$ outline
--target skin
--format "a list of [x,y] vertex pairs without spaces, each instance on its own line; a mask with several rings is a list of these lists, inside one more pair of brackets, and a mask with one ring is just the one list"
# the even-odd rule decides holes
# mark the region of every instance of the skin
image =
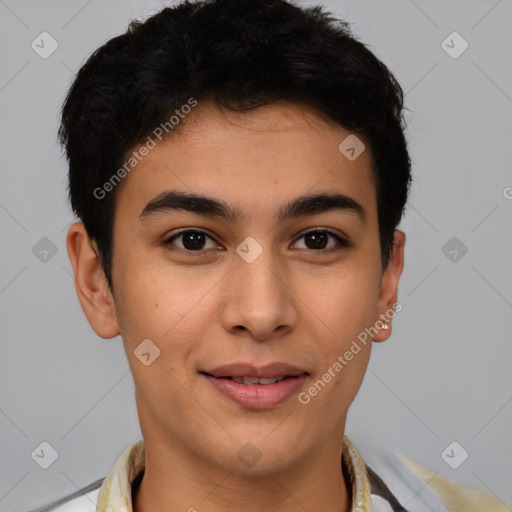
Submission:
[[[307,390],[346,351],[361,332],[371,326],[397,302],[397,289],[403,266],[404,232],[395,230],[395,245],[387,269],[381,267],[376,194],[369,147],[354,161],[349,161],[337,147],[351,132],[329,122],[304,106],[280,102],[245,113],[228,112],[210,103],[200,102],[173,137],[158,144],[126,178],[118,192],[114,222],[113,293],[109,290],[99,260],[81,222],[70,226],[67,242],[79,299],[93,330],[104,339],[121,334],[135,384],[137,408],[146,448],[146,471],[134,500],[135,512],[188,510],[194,508],[201,512],[272,509],[282,511],[350,511],[350,484],[339,469],[347,412],[362,383],[371,352],[371,341],[305,406],[295,395],[273,409],[251,410],[235,404],[216,390],[198,371],[241,360],[259,366],[278,360],[304,368],[310,375],[300,391]],[[239,208],[245,216],[239,223],[186,211],[160,213],[143,220],[138,217],[148,202],[162,192],[172,189],[215,197]],[[366,213],[364,223],[354,211],[336,210],[298,217],[276,224],[274,217],[279,207],[301,195],[324,191],[346,194],[362,205]],[[165,240],[185,227],[208,231],[200,256],[184,254],[183,236],[166,245]],[[310,248],[304,235],[316,228],[325,228],[348,238],[352,246],[344,247],[329,236],[323,249]],[[262,246],[263,253],[250,264],[238,255],[235,248],[249,235]],[[145,367],[133,352],[144,339],[149,339],[161,350],[160,356]],[[250,441],[262,456],[256,464],[248,468],[236,455]],[[380,343],[390,336],[392,328],[379,330],[372,340]]]

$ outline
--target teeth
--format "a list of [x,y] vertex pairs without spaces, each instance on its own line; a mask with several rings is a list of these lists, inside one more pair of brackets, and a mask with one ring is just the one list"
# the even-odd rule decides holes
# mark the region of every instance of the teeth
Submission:
[[259,382],[259,378],[255,377],[244,377],[243,376],[242,381],[244,384],[252,385],[260,383]]
[[260,384],[266,385],[267,384],[273,384],[285,378],[283,377],[276,377],[274,378],[262,378],[258,379]]
[[263,385],[273,384],[282,380],[286,377],[283,376],[276,377],[268,378],[246,377],[231,377],[230,379],[240,384],[250,385],[254,385],[258,384]]

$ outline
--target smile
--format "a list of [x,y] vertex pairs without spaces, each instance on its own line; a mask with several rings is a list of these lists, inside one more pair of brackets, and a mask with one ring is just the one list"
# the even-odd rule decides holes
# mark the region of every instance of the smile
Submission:
[[257,377],[216,377],[206,373],[201,373],[218,393],[241,407],[251,409],[269,409],[283,403],[298,392],[308,377],[307,373],[295,376]]
[[249,377],[226,377],[229,379],[240,384],[251,385],[268,385],[273,384],[282,380],[286,378],[285,376],[271,377],[267,378]]

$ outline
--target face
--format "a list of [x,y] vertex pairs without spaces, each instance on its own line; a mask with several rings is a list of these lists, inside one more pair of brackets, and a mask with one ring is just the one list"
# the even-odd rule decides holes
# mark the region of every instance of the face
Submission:
[[[386,271],[381,266],[376,193],[368,147],[354,160],[349,160],[337,147],[351,132],[327,122],[305,107],[287,103],[274,104],[240,115],[201,102],[186,120],[181,133],[153,148],[128,175],[117,195],[112,266],[113,296],[109,293],[96,260],[86,258],[87,244],[79,242],[81,226],[70,229],[68,247],[80,288],[79,296],[90,323],[101,337],[121,335],[135,383],[137,407],[145,444],[158,443],[173,453],[204,464],[250,474],[282,470],[302,461],[308,454],[341,446],[347,411],[362,382],[371,351],[371,337],[364,344],[357,338],[393,306],[403,262],[403,233],[397,231],[395,249]],[[180,194],[192,194],[212,200],[180,202]],[[375,342],[389,337],[390,329],[377,332]],[[245,455],[255,456],[256,464],[248,464]],[[256,376],[270,378],[254,384]],[[286,377],[274,384],[271,377]],[[303,199],[319,195],[315,202]],[[243,375],[254,378],[241,383]]]

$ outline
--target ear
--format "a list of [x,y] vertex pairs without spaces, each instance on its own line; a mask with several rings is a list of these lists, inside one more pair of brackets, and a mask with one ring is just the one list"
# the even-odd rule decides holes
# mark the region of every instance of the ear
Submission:
[[75,285],[79,301],[89,323],[98,336],[107,339],[117,336],[120,332],[116,317],[114,302],[100,260],[96,245],[90,238],[82,222],[76,222],[70,226],[67,236],[67,251],[74,271]]
[[[394,307],[397,302],[398,288],[399,281],[404,265],[404,249],[406,238],[405,233],[400,230],[395,230],[393,247],[388,265],[383,272],[381,294],[379,299],[378,316],[375,323],[379,328],[377,333],[372,340],[378,342],[386,341],[390,336],[392,331],[391,326],[392,319],[395,315],[394,310],[399,311],[402,306]],[[384,328],[386,324],[389,328]]]

